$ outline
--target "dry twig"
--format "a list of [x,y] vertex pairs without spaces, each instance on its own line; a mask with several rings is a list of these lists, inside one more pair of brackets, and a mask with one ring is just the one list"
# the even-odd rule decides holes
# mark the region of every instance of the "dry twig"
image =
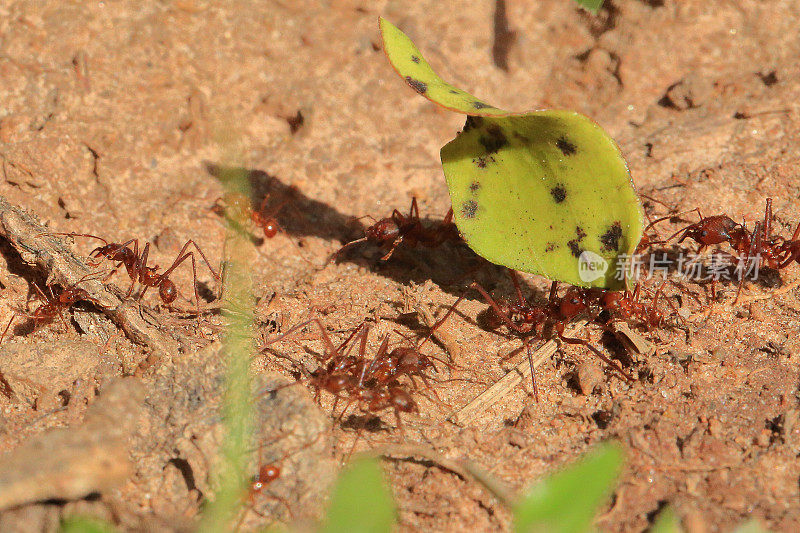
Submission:
[[[467,425],[484,412],[493,404],[500,401],[512,391],[522,380],[530,377],[531,371],[529,361],[526,356],[518,365],[504,376],[491,387],[482,393],[461,409],[448,418],[453,422],[462,426]],[[559,344],[554,340],[550,340],[532,353],[533,367],[537,368],[557,350]],[[582,319],[571,325],[565,332],[565,336],[570,337],[587,324],[587,319]]]
[[[89,267],[65,246],[63,240],[49,234],[49,229],[41,224],[32,216],[0,196],[0,235],[9,241],[26,263],[35,265],[47,273],[48,281],[54,281],[65,287],[72,285],[91,272]],[[85,280],[80,285],[88,294],[97,301],[102,312],[126,333],[132,341],[147,346],[151,351],[146,361],[148,367],[165,356],[177,354],[178,342],[164,333],[165,329],[155,317],[150,317],[152,324],[142,317],[138,303],[131,300],[123,301],[121,290],[111,284],[105,285],[96,280]]]

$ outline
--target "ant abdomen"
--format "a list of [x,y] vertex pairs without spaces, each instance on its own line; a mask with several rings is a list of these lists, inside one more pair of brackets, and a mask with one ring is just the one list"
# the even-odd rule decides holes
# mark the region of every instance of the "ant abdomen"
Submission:
[[161,299],[164,303],[168,305],[175,301],[178,295],[177,289],[175,285],[171,280],[165,278],[161,280],[159,287],[159,295]]

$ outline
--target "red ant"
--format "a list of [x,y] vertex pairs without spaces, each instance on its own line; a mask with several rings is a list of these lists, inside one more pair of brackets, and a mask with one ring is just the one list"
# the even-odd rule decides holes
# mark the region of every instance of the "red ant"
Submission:
[[46,295],[34,282],[33,286],[42,299],[43,303],[30,314],[20,313],[15,313],[12,317],[0,337],[1,344],[14,319],[20,314],[29,318],[33,321],[33,326],[34,330],[41,325],[51,322],[56,316],[60,316],[66,327],[66,322],[63,316],[63,312],[71,307],[79,301],[89,301],[96,305],[100,305],[96,299],[90,296],[86,290],[77,287],[78,284],[97,274],[91,273],[84,276],[72,285],[63,289],[56,297],[53,292],[51,286],[47,286],[51,295]]
[[[314,319],[297,325],[266,344],[277,342],[311,322],[315,322],[320,329],[325,347],[324,355],[317,356],[322,365],[313,371],[308,371],[288,356],[281,354],[275,355],[288,359],[299,366],[308,377],[308,381],[316,390],[317,400],[320,391],[325,390],[334,396],[334,412],[340,399],[345,397],[347,404],[340,414],[340,419],[354,402],[359,402],[365,411],[376,412],[389,408],[393,409],[399,426],[402,430],[400,413],[417,411],[418,407],[405,386],[397,380],[404,374],[413,382],[413,376],[419,376],[430,389],[424,370],[433,367],[430,357],[420,353],[419,348],[399,347],[389,350],[389,334],[384,337],[375,357],[370,362],[364,357],[369,330],[367,324],[362,324],[353,331],[348,338],[337,347],[332,343],[320,321]],[[350,355],[356,344],[360,345],[357,356]],[[446,315],[430,329],[434,330],[448,317]]]
[[[582,289],[586,302],[595,301],[601,309],[606,311],[611,315],[609,320],[615,318],[627,321],[635,320],[648,329],[661,327],[666,321],[665,315],[658,307],[658,302],[663,293],[663,289],[667,280],[665,279],[653,295],[650,303],[640,302],[640,295],[647,289],[642,289],[641,284],[636,284],[634,290],[612,291],[601,289]],[[665,298],[667,302],[680,320],[685,322],[672,302]]]
[[371,242],[382,248],[388,248],[387,252],[381,257],[381,261],[387,261],[398,247],[403,243],[412,248],[419,244],[429,248],[435,248],[448,241],[454,241],[461,238],[453,221],[453,211],[451,207],[442,221],[431,227],[422,226],[417,201],[413,196],[409,215],[404,215],[396,209],[392,212],[391,216],[377,221],[373,225],[366,228],[364,237],[347,243],[332,256],[334,260],[344,251],[361,242]]
[[[194,284],[193,286],[197,311],[198,327],[201,314],[197,285],[196,264],[193,251],[187,251],[190,246],[194,246],[216,280],[220,281],[221,277],[213,268],[203,252],[193,240],[188,240],[181,249],[172,265],[163,272],[158,274],[159,266],[149,267],[147,263],[150,247],[150,242],[146,243],[140,256],[137,238],[121,243],[110,243],[101,237],[92,234],[72,233],[53,233],[57,235],[80,236],[100,240],[104,245],[94,248],[88,256],[94,261],[89,264],[97,267],[103,259],[118,263],[112,270],[106,278],[110,277],[123,264],[131,281],[126,297],[130,296],[137,281],[144,287],[138,297],[140,301],[150,287],[158,288],[160,298],[168,307],[177,299],[178,291],[174,283],[169,279],[169,275],[182,263],[187,259],[191,259]],[[133,250],[129,247],[133,243]]]
[[507,356],[510,357],[526,348],[531,370],[532,384],[535,398],[538,403],[538,390],[535,379],[531,348],[531,339],[540,338],[550,330],[564,343],[585,346],[597,357],[628,381],[634,381],[621,367],[612,361],[586,340],[564,336],[564,331],[567,324],[581,314],[589,311],[592,295],[584,290],[573,286],[560,299],[557,294],[557,281],[552,283],[547,303],[535,305],[527,301],[522,294],[516,275],[513,271],[509,271],[516,290],[518,301],[514,303],[503,300],[495,300],[479,283],[472,283],[471,287],[477,290],[490,306],[486,316],[489,329],[496,329],[501,325],[506,325],[510,330],[523,337],[524,345]]
[[[679,244],[688,238],[700,244],[699,252],[711,245],[727,242],[734,251],[740,269],[746,260],[752,258],[757,258],[760,266],[781,270],[794,260],[792,250],[797,247],[800,251],[800,244],[794,241],[800,234],[797,230],[790,241],[778,236],[771,235],[773,218],[771,198],[767,198],[765,208],[763,221],[756,222],[752,233],[748,231],[745,224],[739,224],[726,215],[717,215],[709,217],[703,217],[699,209],[695,209],[700,217],[699,221],[680,230],[668,238],[667,242],[680,234]],[[739,272],[740,282],[734,302],[738,300],[744,281],[744,272]],[[715,294],[716,278],[712,282],[712,295]]]
[[[266,194],[262,200],[258,209],[251,208],[251,200],[245,196],[240,194],[226,194],[224,202],[231,208],[240,213],[246,214],[257,227],[261,228],[266,239],[273,239],[281,229],[277,219],[278,215],[283,208],[290,200],[290,196],[295,194],[298,189],[294,185],[289,187],[285,198],[275,206],[268,211],[265,209],[270,198],[270,194]],[[220,203],[220,199],[211,209],[216,213],[222,215],[224,214],[224,208]]]
[[[255,500],[267,490],[269,486],[281,477],[282,470],[279,464],[290,456],[299,452],[315,444],[320,439],[318,434],[316,438],[306,443],[299,448],[292,451],[288,452],[276,460],[265,463],[262,456],[264,445],[258,447],[258,472],[251,480],[248,485],[245,499],[249,505],[249,509],[258,515],[266,518],[263,514],[255,510]],[[290,517],[294,519],[294,514],[288,502],[282,497],[272,492],[269,496],[282,503],[288,512]],[[243,523],[247,512],[245,509],[233,531],[238,531]]]

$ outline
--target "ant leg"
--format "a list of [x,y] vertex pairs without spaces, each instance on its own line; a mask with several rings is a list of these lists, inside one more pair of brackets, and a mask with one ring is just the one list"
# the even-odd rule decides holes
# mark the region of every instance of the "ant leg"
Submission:
[[8,323],[2,334],[1,336],[0,334],[0,344],[2,344],[3,340],[11,325],[14,319],[15,319],[17,315],[18,314],[14,313]]
[[522,293],[520,285],[516,271],[508,268],[507,267],[507,271],[512,281],[518,300],[521,305],[527,305],[527,302]]
[[[370,375],[376,362],[384,358],[388,355],[388,346],[389,334],[386,334],[368,368],[366,364],[363,365],[362,370],[358,384],[359,387],[363,387],[365,377]],[[359,352],[359,358],[363,361],[366,344],[367,336],[363,334],[361,341]]]
[[527,356],[530,368],[532,384],[535,402],[539,404],[539,396],[538,389],[535,377],[535,369],[533,361],[531,346],[531,342],[526,342]]
[[409,214],[409,219],[419,219],[419,211],[416,197],[414,196],[412,199],[411,206]]
[[330,256],[327,261],[328,263],[337,261],[340,255],[345,251],[351,248],[355,245],[364,242],[368,241],[367,236],[362,238],[358,239],[349,242],[345,244]]
[[450,208],[449,208],[442,222],[443,225],[448,225],[452,223],[453,217],[454,216],[452,207]]
[[753,237],[746,258],[738,257],[737,271],[739,276],[739,281],[736,296],[733,302],[734,306],[738,301],[745,280],[745,272],[744,265],[755,257],[760,264],[760,255],[764,247],[762,243],[762,237],[765,241],[769,236],[769,227],[772,215],[771,204],[771,198],[768,198],[765,210],[765,217],[763,226],[757,221],[754,226]]
[[400,235],[393,241],[390,249],[382,258],[381,256],[381,261],[388,261],[395,251],[400,245],[404,239],[404,235]]
[[766,202],[764,218],[763,226],[765,239],[769,239],[771,232],[771,227],[773,218],[772,209],[772,198],[767,198]]
[[[430,327],[428,336],[418,345],[415,348],[419,351],[424,345],[433,335],[436,329],[437,329],[447,320],[450,315],[455,309],[458,304],[465,298],[469,289],[466,290],[449,308],[442,318],[437,321]],[[396,330],[394,331],[404,337],[406,337]]]
[[474,281],[469,287],[476,289],[483,296],[485,300],[492,308],[505,325],[514,331],[521,334],[528,333],[524,329],[515,324],[507,314],[502,311],[497,303],[481,285]]
[[563,323],[557,323],[555,329],[559,339],[568,344],[579,345],[586,347],[597,357],[622,376],[627,382],[632,382],[635,380],[629,375],[617,364],[607,357],[588,341],[583,339],[567,337],[563,335],[564,325]]
[[[149,254],[150,242],[147,242],[144,247],[142,254],[137,260],[133,269],[137,274],[138,281],[143,284],[143,288],[137,299],[142,300],[144,295],[150,287],[142,283],[144,279],[144,274],[147,268],[147,262]],[[130,288],[126,297],[131,295],[135,281],[135,279]],[[138,256],[138,244],[135,247],[135,252]]]
[[557,298],[557,291],[558,283],[557,281],[553,281],[551,285],[551,287],[548,300],[550,304],[554,304],[556,302]]
[[196,242],[190,239],[184,246],[179,255],[183,253],[188,249],[189,245],[192,245],[200,255],[214,277],[217,281],[221,281],[220,275],[214,270],[206,256],[202,250],[197,244]]

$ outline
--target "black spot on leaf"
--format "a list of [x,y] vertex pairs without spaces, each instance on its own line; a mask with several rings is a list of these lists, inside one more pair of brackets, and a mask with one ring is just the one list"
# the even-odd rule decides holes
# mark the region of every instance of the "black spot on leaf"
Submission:
[[550,192],[554,199],[556,203],[561,203],[565,200],[567,195],[566,190],[563,184],[559,184],[552,188]]
[[600,240],[603,246],[604,250],[613,251],[618,250],[620,240],[622,236],[622,229],[619,221],[615,221],[603,235],[601,235]]
[[482,169],[486,168],[488,164],[496,162],[495,158],[491,156],[480,156],[476,158],[473,158],[472,162],[476,164],[477,167]]
[[499,126],[493,125],[486,129],[487,136],[481,136],[479,140],[489,155],[490,154],[495,153],[508,144],[508,141]]
[[545,252],[551,252],[558,248],[558,247],[555,243],[549,242],[548,242],[545,248]]
[[476,194],[478,190],[479,190],[481,186],[479,182],[475,181],[477,182],[472,182],[469,187],[469,189],[472,194]]
[[579,258],[584,249],[580,247],[579,243],[586,237],[586,233],[580,226],[576,226],[576,238],[569,241],[567,244],[571,252],[574,257]]
[[476,214],[478,208],[478,204],[474,200],[470,200],[463,203],[461,211],[462,215],[466,218],[474,218]]
[[411,59],[414,63],[418,63],[420,62],[420,58],[417,56],[412,54]]
[[425,94],[427,90],[427,84],[410,76],[406,76],[405,79],[410,86],[416,91],[421,94]]
[[562,136],[556,141],[556,145],[562,153],[566,156],[570,156],[575,154],[577,150],[575,145]]
[[452,94],[456,94],[460,93],[458,91],[454,89],[450,89],[449,92]]
[[483,109],[487,108],[491,109],[495,109],[495,107],[485,103],[477,100],[473,102],[473,107],[476,109]]

